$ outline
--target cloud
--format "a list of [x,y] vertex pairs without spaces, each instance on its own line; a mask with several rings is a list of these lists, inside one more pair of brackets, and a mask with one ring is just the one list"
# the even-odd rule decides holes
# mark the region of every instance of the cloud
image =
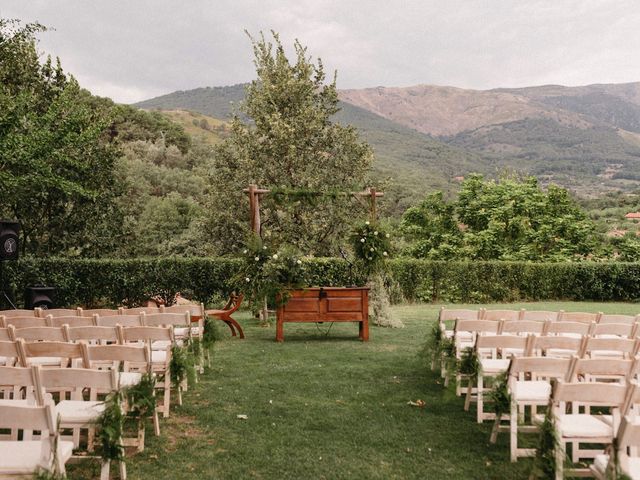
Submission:
[[33,1],[3,0],[0,15],[29,21],[38,20],[57,29],[41,35],[41,50],[61,57],[65,69],[75,74],[85,87],[100,95],[112,96],[117,101],[130,102],[173,91],[205,86],[226,85],[249,81],[255,76],[250,42],[244,32],[277,31],[288,48],[296,37],[307,47],[310,55],[322,58],[328,72],[337,69],[339,88],[358,88],[381,85],[396,86],[435,84],[484,89],[505,86],[521,86],[545,83],[577,84],[640,81],[640,10],[634,0],[531,0],[527,2],[450,0],[446,2],[431,0],[288,0],[188,0],[111,0],[107,2],[89,2],[82,0]]

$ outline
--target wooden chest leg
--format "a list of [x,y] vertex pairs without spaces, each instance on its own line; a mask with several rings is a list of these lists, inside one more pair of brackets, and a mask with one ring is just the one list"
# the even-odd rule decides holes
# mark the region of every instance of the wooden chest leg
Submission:
[[369,339],[369,329],[368,320],[364,320],[360,322],[359,323],[359,336],[362,341],[368,341]]
[[276,341],[278,342],[282,342],[284,341],[283,330],[283,322],[279,319],[278,318],[276,325]]

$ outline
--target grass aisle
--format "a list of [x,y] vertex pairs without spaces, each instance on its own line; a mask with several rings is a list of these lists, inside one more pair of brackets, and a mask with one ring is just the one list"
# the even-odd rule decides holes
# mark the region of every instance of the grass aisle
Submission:
[[[330,324],[289,324],[285,326],[285,344],[274,343],[275,327],[261,328],[245,315],[239,317],[245,329],[247,340],[225,339],[216,345],[214,366],[185,397],[184,407],[175,409],[169,421],[162,421],[162,437],[148,436],[148,449],[129,462],[131,478],[166,478],[185,479],[215,478],[220,479],[354,479],[527,478],[531,464],[526,459],[512,465],[508,460],[508,437],[502,433],[497,446],[488,445],[490,424],[476,425],[474,412],[463,412],[463,401],[437,384],[438,376],[430,373],[419,355],[430,322],[437,317],[438,306],[419,305],[394,307],[407,326],[403,329],[372,328],[370,343],[358,342],[356,324],[334,324],[327,337],[323,336]],[[525,305],[530,309],[558,309],[625,313],[640,310],[636,304],[539,303]],[[426,401],[426,408],[411,407],[406,402],[419,399]],[[239,419],[236,415],[248,415],[248,420]]]

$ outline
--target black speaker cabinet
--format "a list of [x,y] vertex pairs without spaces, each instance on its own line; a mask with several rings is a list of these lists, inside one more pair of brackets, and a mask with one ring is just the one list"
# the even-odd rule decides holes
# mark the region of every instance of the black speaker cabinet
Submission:
[[53,300],[55,293],[55,287],[40,286],[25,287],[25,309],[32,309],[37,308],[48,309],[53,308],[54,304]]
[[19,239],[20,223],[13,221],[0,220],[0,260],[17,260],[19,253]]

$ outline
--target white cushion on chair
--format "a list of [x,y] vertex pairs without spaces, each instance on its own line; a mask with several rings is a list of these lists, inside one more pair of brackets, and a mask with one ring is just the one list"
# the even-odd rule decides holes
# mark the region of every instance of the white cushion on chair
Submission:
[[[188,336],[188,327],[176,327],[178,328],[174,328],[174,333],[176,337],[184,337]],[[199,335],[200,333],[200,328],[198,327],[191,327],[191,334],[194,335]],[[451,336],[453,336],[453,331],[452,334]],[[445,335],[446,337],[446,333],[445,331]]]
[[559,433],[562,437],[577,438],[590,438],[613,437],[613,430],[611,424],[611,416],[604,415],[600,416],[585,414],[564,414],[557,417],[556,427]]
[[27,357],[27,365],[53,366],[60,366],[62,361],[61,357]]
[[81,424],[94,422],[101,414],[105,409],[105,403],[101,401],[64,400],[57,404],[55,408],[57,416],[59,415],[62,423],[68,423]]
[[[36,469],[44,467],[42,464],[43,442],[39,441],[1,441],[0,470],[0,474],[13,474],[13,475],[33,473]],[[64,464],[68,461],[72,454],[73,446],[73,442],[63,441],[59,441],[58,445],[59,451],[59,458]]]
[[546,403],[549,399],[551,394],[551,386],[549,382],[545,381],[517,381],[515,384],[513,393],[512,394],[515,401],[538,401]]
[[167,357],[167,353],[166,350],[152,350],[151,355],[152,363],[162,363],[166,362]]
[[139,384],[142,378],[143,374],[140,372],[119,372],[119,387],[126,387],[133,386]]
[[152,350],[165,350],[172,344],[170,340],[165,340],[163,341],[154,341],[152,344]]
[[603,474],[603,476],[606,471],[606,470],[609,460],[609,455],[604,454],[600,454],[595,457],[592,465],[594,469]]
[[481,367],[483,373],[499,373],[507,370],[510,363],[510,359],[480,359],[480,363]]

